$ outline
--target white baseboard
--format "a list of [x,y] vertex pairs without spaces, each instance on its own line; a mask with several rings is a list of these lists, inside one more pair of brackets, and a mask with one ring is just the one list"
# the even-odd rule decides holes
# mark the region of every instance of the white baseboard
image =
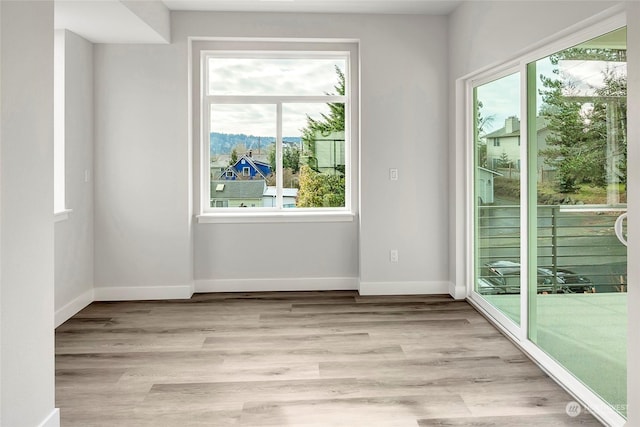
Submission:
[[360,282],[359,291],[360,295],[418,295],[441,294],[449,294],[450,282],[442,281],[443,282],[411,281],[399,281],[397,282]]
[[330,277],[326,278],[278,278],[242,279],[228,279],[196,280],[194,292],[246,292],[269,291],[308,291],[331,290],[358,290],[358,282],[357,278],[347,277]]
[[459,300],[463,300],[467,298],[467,287],[462,284],[458,284],[451,282],[449,284],[449,293],[454,299]]
[[48,417],[39,424],[38,427],[60,427],[60,413],[59,408],[55,408]]
[[88,305],[94,301],[94,289],[90,289],[72,300],[66,304],[60,309],[56,310],[54,319],[56,328],[76,314]]
[[193,284],[185,285],[161,286],[149,286],[129,287],[125,286],[115,287],[94,287],[94,301],[116,301],[139,300],[155,300],[178,299],[190,299],[194,290]]

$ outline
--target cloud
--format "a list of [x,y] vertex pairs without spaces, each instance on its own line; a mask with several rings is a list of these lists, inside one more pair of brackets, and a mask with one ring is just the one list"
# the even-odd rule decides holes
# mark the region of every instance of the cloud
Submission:
[[335,93],[334,86],[338,83],[335,69],[337,65],[344,73],[345,65],[345,59],[311,58],[298,59],[286,58],[209,58],[209,93],[215,95],[323,95],[327,93]]
[[604,79],[607,71],[612,72],[619,76],[627,76],[627,71],[626,62],[615,62],[591,60],[566,60],[559,63],[560,74],[564,80],[572,82],[577,90],[579,95],[584,96],[591,96],[595,94],[595,89],[603,88],[605,84]]
[[[323,96],[328,93],[335,94],[338,81],[335,67],[345,71],[346,63],[345,58],[236,58],[209,58],[209,94],[231,96]],[[217,104],[212,107],[211,116],[211,130],[216,132],[245,134],[259,136],[276,136],[276,104]],[[306,117],[320,118],[320,113],[327,114],[329,109],[326,103],[307,104],[292,103],[283,105],[283,136],[300,136],[300,130],[306,126]]]

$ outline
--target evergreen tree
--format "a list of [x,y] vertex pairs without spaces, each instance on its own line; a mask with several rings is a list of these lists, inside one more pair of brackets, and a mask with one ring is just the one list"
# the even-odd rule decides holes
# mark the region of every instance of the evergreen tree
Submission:
[[[307,125],[302,131],[302,138],[305,148],[311,153],[315,153],[315,139],[318,132],[324,135],[328,135],[333,132],[344,132],[345,128],[345,107],[344,103],[328,103],[330,111],[328,115],[321,112],[321,119],[314,119],[307,115]],[[344,73],[336,65],[335,70],[338,77],[338,83],[334,88],[338,95],[345,95],[345,78]],[[315,167],[311,162],[310,167]],[[328,93],[326,95],[334,95]]]
[[499,168],[506,168],[510,167],[511,163],[511,161],[508,156],[506,152],[502,152],[502,153],[497,163]]
[[[316,168],[316,163],[314,157],[309,157],[308,164],[300,167],[298,199],[296,205],[300,207],[345,207],[345,183],[344,170],[339,170],[337,174],[320,173]],[[308,153],[316,153],[315,147],[317,135],[328,135],[333,132],[345,132],[345,108],[344,103],[328,103],[329,109],[329,114],[322,114],[320,119],[314,119],[307,115],[307,125],[302,131],[302,140]],[[338,95],[345,95],[345,77],[343,72],[336,66],[335,70],[338,78],[338,83],[334,87]],[[300,153],[291,152],[292,160],[297,156],[298,160]]]
[[[618,75],[609,69],[604,71],[603,79],[604,87],[594,90],[594,95],[589,97],[580,96],[574,83],[560,78],[558,69],[554,69],[559,78],[540,77],[544,88],[540,91],[544,103],[539,114],[547,121],[550,134],[547,138],[547,148],[541,151],[546,163],[555,167],[558,191],[565,193],[577,191],[579,185],[583,183],[603,187],[609,182],[624,182],[626,174],[626,77]],[[610,60],[612,55],[619,58],[619,53],[608,53],[602,49],[570,49],[551,57],[552,64],[557,65],[561,59],[585,58]],[[616,122],[607,124],[614,117]]]

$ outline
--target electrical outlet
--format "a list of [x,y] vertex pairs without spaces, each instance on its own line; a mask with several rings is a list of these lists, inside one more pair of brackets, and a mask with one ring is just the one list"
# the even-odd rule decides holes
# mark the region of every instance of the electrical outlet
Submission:
[[393,249],[391,250],[390,251],[390,255],[389,255],[391,264],[392,263],[398,263],[399,259],[398,251],[397,249]]

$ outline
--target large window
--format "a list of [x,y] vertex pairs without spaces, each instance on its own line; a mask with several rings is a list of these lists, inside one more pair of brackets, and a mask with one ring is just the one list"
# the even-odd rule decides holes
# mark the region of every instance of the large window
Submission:
[[210,213],[332,211],[346,211],[350,209],[351,166],[350,161],[350,51],[237,50],[201,50],[201,125],[203,146],[202,213]]

